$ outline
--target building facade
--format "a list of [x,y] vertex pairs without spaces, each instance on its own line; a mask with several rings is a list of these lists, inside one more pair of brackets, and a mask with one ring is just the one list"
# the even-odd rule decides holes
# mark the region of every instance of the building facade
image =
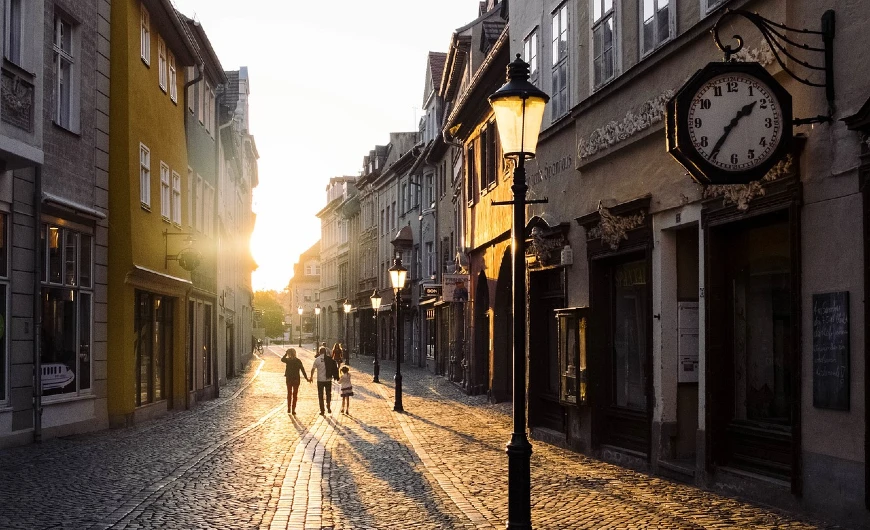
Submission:
[[0,447],[105,428],[108,424],[106,356],[106,273],[107,257],[109,69],[106,62],[110,38],[107,25],[111,9],[109,1],[27,3],[12,1],[5,4],[0,119],[0,157],[4,169],[0,181],[0,209],[2,248],[0,252],[0,310],[3,323],[0,344]]
[[[548,203],[528,206],[529,422],[533,432],[613,461],[790,507],[806,509],[857,524],[867,525],[866,411],[864,308],[859,301],[864,293],[861,176],[862,132],[842,120],[854,117],[856,125],[868,94],[850,73],[864,67],[857,54],[838,43],[858,43],[868,8],[848,2],[703,0],[592,2],[510,2],[510,55],[521,53],[532,66],[532,80],[551,96],[535,161],[528,164],[530,197],[548,197]],[[727,35],[741,34],[745,45],[736,60],[758,62],[791,94],[795,118],[830,115],[830,121],[796,123],[792,151],[758,183],[733,185],[702,185],[692,180],[666,150],[666,104],[697,70],[724,57],[709,34],[726,9],[745,9],[792,28],[823,29],[825,10],[832,9],[837,22],[831,55],[835,93],[798,83],[776,59],[756,27],[739,16],[729,15]],[[835,377],[828,376],[824,321],[827,313],[836,312],[839,332],[849,335],[849,354],[833,358]],[[800,73],[825,86],[824,73]],[[824,66],[824,53],[802,59]],[[818,48],[824,45],[820,36],[802,35]],[[831,253],[838,253],[838,266],[831,270]]]
[[[109,420],[112,425],[125,425],[188,406],[190,376],[188,333],[188,304],[193,286],[189,269],[195,269],[197,250],[187,246],[183,226],[186,205],[180,195],[189,185],[185,122],[186,104],[182,69],[196,65],[199,57],[185,26],[168,0],[115,0],[111,9],[112,60],[109,206],[113,217],[109,228],[108,313],[108,400]],[[180,186],[171,186],[174,173],[182,177]]]

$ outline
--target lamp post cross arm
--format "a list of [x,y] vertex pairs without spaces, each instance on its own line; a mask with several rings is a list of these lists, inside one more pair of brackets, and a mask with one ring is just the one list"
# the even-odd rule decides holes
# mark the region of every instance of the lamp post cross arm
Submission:
[[[541,199],[533,199],[523,200],[520,204],[543,204],[548,203],[548,198],[543,198]],[[514,201],[491,201],[490,205],[495,206],[509,205],[513,206],[517,203]]]

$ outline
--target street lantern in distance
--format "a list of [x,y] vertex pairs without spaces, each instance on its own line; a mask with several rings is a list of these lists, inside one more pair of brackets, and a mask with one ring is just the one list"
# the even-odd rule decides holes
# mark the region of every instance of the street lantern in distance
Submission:
[[349,299],[346,299],[343,304],[343,307],[346,318],[345,325],[345,342],[344,346],[345,358],[344,360],[346,364],[349,364],[349,353],[350,351],[348,343],[349,329],[349,314],[352,308],[352,304],[350,303]]
[[315,307],[314,311],[315,315],[315,356],[319,350],[320,344],[319,338],[320,338],[319,334],[320,330],[319,327],[319,316],[321,309],[318,302]]
[[[375,333],[377,333],[377,313],[380,307],[382,299],[376,288],[370,298],[373,311],[373,317],[375,329]],[[374,360],[373,363],[373,382],[379,383],[379,358],[377,340],[375,342]]]
[[299,317],[299,346],[301,349],[302,345],[302,322],[303,308],[300,304],[300,306],[298,306],[297,310]]
[[504,157],[517,159],[513,174],[513,221],[511,234],[513,266],[512,291],[513,315],[513,432],[506,448],[509,460],[508,479],[508,514],[507,529],[531,529],[530,480],[530,460],[532,449],[526,431],[526,354],[526,310],[525,213],[527,186],[524,163],[525,159],[534,157],[548,95],[529,82],[529,66],[517,54],[516,59],[507,66],[507,82],[488,98],[494,112]]

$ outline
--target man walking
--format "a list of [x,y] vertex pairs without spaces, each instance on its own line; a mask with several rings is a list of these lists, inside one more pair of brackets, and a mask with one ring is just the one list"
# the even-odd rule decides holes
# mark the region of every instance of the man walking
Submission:
[[326,411],[331,414],[331,388],[332,380],[338,378],[338,373],[337,366],[330,356],[326,347],[320,347],[315,358],[310,371],[313,378],[313,372],[317,371],[317,385],[320,414],[324,415],[324,394],[326,403]]

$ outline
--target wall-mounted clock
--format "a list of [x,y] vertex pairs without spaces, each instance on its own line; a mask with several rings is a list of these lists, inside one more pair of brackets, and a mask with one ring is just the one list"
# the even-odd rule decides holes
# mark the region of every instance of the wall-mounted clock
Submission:
[[758,63],[723,62],[709,64],[693,76],[676,94],[667,105],[667,150],[684,166],[694,179],[703,184],[738,184],[760,179],[789,152],[792,138],[792,107],[790,94]]

